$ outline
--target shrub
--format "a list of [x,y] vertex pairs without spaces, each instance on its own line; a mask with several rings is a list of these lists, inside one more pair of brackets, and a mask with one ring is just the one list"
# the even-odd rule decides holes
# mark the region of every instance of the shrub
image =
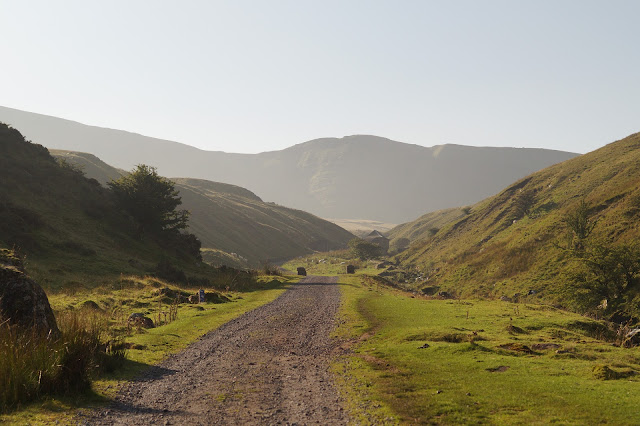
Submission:
[[362,260],[374,259],[380,257],[383,252],[381,247],[377,244],[373,243],[357,238],[355,238],[349,242],[349,246],[352,254],[356,257]]

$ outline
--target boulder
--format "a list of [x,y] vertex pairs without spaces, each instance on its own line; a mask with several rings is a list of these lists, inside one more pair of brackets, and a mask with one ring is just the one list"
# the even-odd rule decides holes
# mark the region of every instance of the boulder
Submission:
[[353,265],[347,265],[346,269],[346,273],[349,274],[354,274],[355,272],[355,266]]
[[127,321],[129,325],[136,327],[149,328],[154,328],[155,326],[152,319],[148,318],[142,313],[132,313],[129,317]]
[[306,276],[307,274],[306,269],[303,267],[298,267],[297,270],[297,275]]
[[12,264],[3,261],[0,265],[0,317],[2,321],[6,321],[10,324],[28,328],[33,328],[42,333],[58,334],[59,330],[52,310],[45,292],[40,286],[26,275],[22,269],[22,264]]

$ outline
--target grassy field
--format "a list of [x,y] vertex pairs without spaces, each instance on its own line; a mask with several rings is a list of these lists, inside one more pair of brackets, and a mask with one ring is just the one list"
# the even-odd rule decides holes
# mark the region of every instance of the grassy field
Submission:
[[343,376],[340,381],[355,416],[361,423],[443,423],[593,424],[598,423],[637,424],[640,399],[640,353],[637,349],[624,349],[612,344],[616,336],[601,323],[549,307],[493,301],[430,300],[412,297],[398,291],[379,286],[361,277],[342,277],[343,300],[341,323],[335,334],[349,341],[354,353],[340,360],[333,368]]
[[380,271],[376,270],[376,265],[381,262],[378,260],[365,261],[357,259],[352,259],[348,250],[339,250],[330,252],[304,256],[289,261],[281,266],[285,269],[295,273],[298,267],[304,267],[309,275],[339,275],[346,274],[346,269],[347,265],[354,265],[358,274],[376,274]]
[[[161,361],[167,355],[181,350],[207,332],[215,329],[234,318],[273,300],[285,291],[289,284],[297,281],[298,277],[259,277],[260,283],[254,291],[221,293],[214,303],[192,305],[185,303],[177,305],[168,302],[166,296],[157,293],[159,289],[167,287],[175,291],[184,291],[159,280],[147,278],[124,277],[121,289],[99,288],[89,291],[72,294],[54,294],[50,299],[52,306],[57,312],[78,311],[87,317],[96,316],[106,318],[110,323],[110,332],[116,336],[123,336],[127,348],[127,358],[124,367],[111,374],[96,378],[92,384],[92,391],[85,395],[74,395],[70,397],[49,397],[23,407],[9,414],[0,415],[0,423],[15,424],[76,424],[78,413],[110,402],[122,384],[138,375],[142,370]],[[160,316],[161,323],[166,319],[161,312],[169,312],[172,307],[177,308],[177,318],[152,329],[127,328],[126,320],[131,313],[140,312],[155,320]],[[196,288],[186,290],[195,294]],[[205,290],[214,293],[212,289]]]

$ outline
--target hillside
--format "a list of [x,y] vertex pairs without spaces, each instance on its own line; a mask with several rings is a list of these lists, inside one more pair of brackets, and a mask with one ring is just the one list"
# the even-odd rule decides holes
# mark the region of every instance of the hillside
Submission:
[[79,287],[105,285],[123,274],[143,275],[156,272],[159,261],[164,259],[179,267],[192,277],[213,276],[214,270],[184,254],[176,244],[146,237],[143,241],[133,237],[135,228],[128,217],[122,213],[109,192],[95,181],[88,179],[67,164],[59,164],[43,146],[25,141],[19,131],[0,123],[0,248],[16,248],[25,256],[29,273],[35,280],[48,289],[73,289]]
[[[633,259],[640,258],[636,243],[640,234],[640,134],[635,134],[595,151],[548,168],[520,180],[493,196],[473,206],[467,215],[453,221],[425,240],[419,240],[397,257],[405,266],[416,269],[423,279],[415,284],[430,291],[444,290],[461,296],[506,297],[517,300],[541,299],[555,302],[581,310],[593,311],[603,295],[609,291],[609,311],[614,298],[628,310],[638,311],[635,299],[638,293],[633,287],[640,277]],[[596,276],[588,274],[578,257],[617,271],[626,264],[630,283],[626,290],[614,294],[606,288],[612,284],[610,279],[600,284]],[[586,203],[585,228],[594,230],[582,243],[567,225],[569,217],[579,211],[582,200]],[[629,264],[619,262],[608,248],[620,246],[627,243]],[[579,277],[584,281],[581,286],[574,284]]]
[[[191,178],[173,178],[183,203],[180,207],[192,212],[189,221],[189,230],[201,240],[204,250],[204,259],[216,264],[222,263],[232,266],[250,265],[257,266],[263,261],[284,259],[310,253],[315,250],[326,251],[345,247],[353,235],[336,225],[305,212],[265,202],[250,191],[234,185]],[[110,179],[119,177],[122,172],[110,166],[91,154],[54,150],[53,154],[77,166],[90,177],[104,183]],[[247,259],[249,263],[242,263],[242,258]]]
[[89,152],[116,167],[127,170],[140,163],[156,166],[160,174],[166,176],[184,176],[234,184],[252,191],[262,199],[306,211],[325,218],[364,219],[392,223],[411,221],[425,212],[471,204],[495,193],[508,184],[533,172],[576,156],[571,153],[539,149],[484,148],[455,145],[441,145],[430,148],[398,142],[375,136],[358,135],[341,138],[323,138],[299,144],[283,150],[256,154],[234,154],[201,150],[175,142],[151,138],[127,132],[90,126],[53,117],[0,107],[0,119],[17,127],[27,136],[50,148]]
[[408,243],[429,238],[439,231],[442,227],[455,220],[465,215],[466,208],[470,210],[470,207],[463,208],[459,207],[430,212],[420,217],[414,221],[401,224],[386,232],[386,236],[390,239],[391,246],[407,246]]

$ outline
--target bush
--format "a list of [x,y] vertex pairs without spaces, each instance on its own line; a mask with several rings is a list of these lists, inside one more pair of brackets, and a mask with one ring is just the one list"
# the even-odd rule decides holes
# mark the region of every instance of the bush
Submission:
[[362,260],[374,259],[382,256],[383,252],[382,248],[377,244],[373,243],[357,238],[355,238],[349,242],[349,246],[353,255],[358,258]]

